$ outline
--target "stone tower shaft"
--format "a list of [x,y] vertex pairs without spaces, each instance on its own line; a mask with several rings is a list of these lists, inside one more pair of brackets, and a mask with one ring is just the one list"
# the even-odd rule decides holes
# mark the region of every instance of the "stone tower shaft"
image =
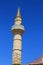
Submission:
[[12,27],[12,31],[14,35],[14,36],[13,49],[13,53],[12,57],[13,55],[12,60],[12,65],[18,65],[19,64],[20,65],[21,63],[22,51],[22,35],[24,31],[24,26],[22,24],[22,20],[20,12],[20,8],[18,8],[18,11],[15,19],[15,23]]

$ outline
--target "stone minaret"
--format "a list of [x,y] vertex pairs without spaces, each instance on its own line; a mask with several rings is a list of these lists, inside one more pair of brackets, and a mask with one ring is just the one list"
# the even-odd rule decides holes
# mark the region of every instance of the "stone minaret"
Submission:
[[20,8],[18,8],[18,11],[16,16],[14,25],[12,27],[12,31],[14,35],[13,48],[13,50],[12,61],[12,65],[21,65],[21,61],[22,57],[21,59],[22,55],[22,35],[24,31],[24,26],[22,24],[22,18],[20,12]]

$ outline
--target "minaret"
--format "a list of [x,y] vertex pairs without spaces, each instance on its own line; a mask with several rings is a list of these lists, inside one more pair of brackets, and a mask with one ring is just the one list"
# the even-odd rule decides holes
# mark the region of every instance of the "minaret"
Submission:
[[22,55],[22,35],[24,31],[24,26],[22,24],[22,18],[20,12],[20,8],[18,8],[18,11],[16,16],[14,25],[12,27],[12,31],[14,35],[13,48],[13,50],[12,61],[12,65],[21,65],[21,61],[22,57],[21,59]]

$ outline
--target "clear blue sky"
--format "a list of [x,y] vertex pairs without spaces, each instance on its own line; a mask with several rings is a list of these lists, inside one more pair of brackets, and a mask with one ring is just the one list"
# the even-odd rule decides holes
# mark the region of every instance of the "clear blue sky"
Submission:
[[22,46],[22,63],[24,64],[30,62],[31,62],[35,59],[38,58],[42,53],[43,55],[43,0],[0,0],[0,65],[11,65],[12,63],[12,51],[13,39],[13,35],[11,31],[11,28],[14,23],[14,19],[16,15],[18,7],[20,7],[21,11],[21,13],[23,20],[22,22],[25,28],[25,31],[23,35]]

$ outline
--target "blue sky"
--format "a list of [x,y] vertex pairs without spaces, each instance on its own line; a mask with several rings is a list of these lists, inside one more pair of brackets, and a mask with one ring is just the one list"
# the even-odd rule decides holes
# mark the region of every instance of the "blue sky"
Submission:
[[22,23],[24,25],[25,29],[25,31],[22,37],[22,63],[25,64],[33,61],[37,58],[40,57],[41,54],[43,54],[43,0],[0,0],[0,65],[11,65],[12,63],[12,53],[13,39],[13,35],[11,31],[11,28],[14,23],[14,19],[16,15],[18,7],[20,7],[22,18],[23,18]]

